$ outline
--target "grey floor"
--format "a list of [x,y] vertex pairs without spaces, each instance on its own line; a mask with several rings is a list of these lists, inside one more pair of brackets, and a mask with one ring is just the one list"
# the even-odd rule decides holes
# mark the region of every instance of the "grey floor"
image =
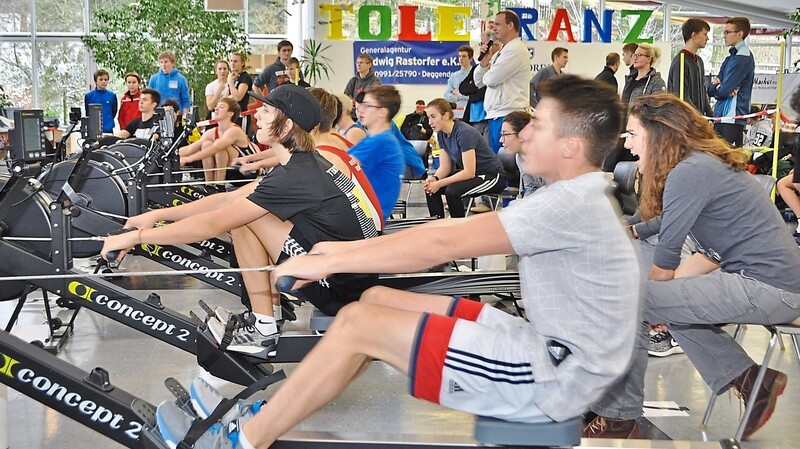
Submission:
[[[380,362],[372,364],[360,378],[336,401],[298,425],[297,430],[425,435],[470,435],[473,423],[472,416],[413,399],[406,394],[406,378]],[[202,373],[192,356],[85,309],[77,319],[75,332],[58,356],[86,370],[101,366],[110,371],[112,383],[155,404],[171,397],[162,384],[165,378],[171,376],[187,383]],[[713,441],[732,436],[742,409],[735,396],[720,396],[709,428],[704,431],[698,427],[710,392],[683,354],[662,359],[651,358],[647,374],[646,400],[672,401],[689,408],[689,417],[650,418],[652,434],[668,439],[692,441],[671,447],[694,448],[702,446],[701,441]],[[7,436],[11,449],[122,447],[10,389],[8,396],[9,432]],[[800,364],[787,337],[787,350],[776,352],[771,366],[786,372],[790,379],[789,387],[779,401],[775,414],[765,428],[742,446],[751,449],[800,448],[800,408],[796,406],[800,399]],[[201,313],[196,302],[201,298],[212,305],[239,306],[239,299],[230,294],[206,288],[198,282],[181,282],[181,289],[158,290],[166,306],[185,313],[191,310]],[[769,334],[760,327],[752,326],[745,333],[744,346],[757,361],[763,356]],[[19,323],[43,323],[42,300],[25,305]],[[152,270],[154,266],[131,257],[122,267],[128,270]],[[12,302],[0,303],[0,323],[5,323],[13,308]],[[310,312],[305,305],[300,311],[300,319],[289,326],[302,328]],[[233,395],[239,387],[221,381],[217,384],[224,394]],[[131,290],[131,296],[144,299],[149,290]],[[655,443],[642,442],[640,447],[662,447]],[[597,446],[597,441],[584,441],[585,446]],[[278,365],[289,373],[293,365]],[[86,265],[87,261],[81,261],[75,266]],[[260,397],[270,397],[269,390]]]

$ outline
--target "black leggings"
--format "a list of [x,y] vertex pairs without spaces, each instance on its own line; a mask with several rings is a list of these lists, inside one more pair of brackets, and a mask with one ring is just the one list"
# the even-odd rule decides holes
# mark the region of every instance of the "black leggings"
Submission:
[[744,135],[744,125],[740,124],[715,123],[714,128],[715,132],[721,137],[735,147],[740,147],[743,145]]
[[477,176],[473,178],[451,184],[441,189],[433,195],[426,195],[426,199],[429,212],[432,217],[444,218],[444,207],[441,195],[445,195],[451,217],[458,218],[465,216],[465,210],[463,198],[479,196],[483,194],[495,194],[500,193],[507,187],[507,180],[505,175],[501,173],[491,173]]

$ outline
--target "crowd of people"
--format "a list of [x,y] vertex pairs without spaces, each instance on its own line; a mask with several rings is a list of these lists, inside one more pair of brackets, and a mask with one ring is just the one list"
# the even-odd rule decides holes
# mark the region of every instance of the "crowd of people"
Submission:
[[[242,161],[242,170],[266,169],[266,176],[234,191],[130,218],[126,226],[138,230],[106,238],[102,254],[140,244],[174,244],[206,239],[230,230],[241,267],[261,267],[280,262],[272,277],[257,271],[242,273],[252,305],[251,319],[236,328],[229,349],[264,358],[274,355],[280,336],[281,309],[273,281],[284,275],[298,279],[294,287],[323,312],[338,316],[327,333],[267,403],[243,403],[199,440],[202,447],[266,447],[310,414],[332,400],[375,358],[408,375],[411,395],[452,408],[518,422],[563,421],[591,411],[583,436],[597,438],[639,438],[648,355],[655,343],[667,342],[666,352],[683,351],[715,394],[732,388],[745,399],[757,397],[743,436],[747,439],[767,423],[787,382],[786,374],[769,368],[761,386],[754,383],[759,367],[719,325],[727,323],[787,324],[800,316],[800,252],[775,205],[747,169],[747,157],[743,151],[744,113],[749,112],[754,60],[743,39],[749,34],[749,20],[737,17],[725,21],[725,41],[732,51],[709,86],[698,50],[707,44],[709,24],[693,18],[683,24],[684,49],[673,61],[666,82],[656,70],[660,49],[647,43],[625,45],[622,56],[612,53],[595,81],[565,74],[569,51],[559,47],[552,51],[552,64],[534,75],[515,12],[501,11],[482,38],[477,62],[470,46],[457,49],[461,68],[452,75],[442,98],[418,102],[399,128],[392,122],[402,105],[399,91],[375,78],[370,55],[358,56],[355,75],[340,96],[315,88],[303,89],[288,45],[279,45],[279,58],[254,79],[242,71],[244,56],[218,62],[207,100],[219,125],[181,151],[181,162],[212,159],[218,166]],[[408,273],[467,256],[518,254],[522,295],[528,321],[470,299],[412,293],[376,286],[376,273]],[[642,177],[639,207],[626,228],[608,196],[609,180],[600,170],[606,163],[633,158]],[[429,213],[440,220],[389,235],[380,235],[408,175],[423,180]],[[465,198],[501,192],[508,182],[500,150],[511,154],[521,175],[522,198],[502,210],[466,218]],[[143,89],[139,101],[142,118],[165,96],[182,104],[173,60],[164,57],[156,85],[168,90]],[[178,445],[194,418],[167,401],[158,408],[159,429],[169,444]],[[242,154],[251,144],[235,119],[246,96],[260,102],[255,115],[257,141],[269,149]],[[800,176],[791,175],[777,184],[789,207],[800,209]],[[427,171],[410,141],[432,142],[439,146],[438,166]],[[220,342],[231,311],[220,307],[208,327]],[[630,66],[620,95],[614,76],[621,62]],[[206,398],[217,395],[209,385],[200,385]],[[712,124],[706,117],[710,112],[725,118]],[[800,90],[791,103],[800,113]],[[688,240],[695,252],[683,251]],[[134,75],[128,89],[141,81]]]

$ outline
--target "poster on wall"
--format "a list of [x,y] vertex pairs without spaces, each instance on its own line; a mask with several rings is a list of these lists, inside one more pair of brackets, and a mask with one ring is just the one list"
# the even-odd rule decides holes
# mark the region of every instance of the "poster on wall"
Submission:
[[446,84],[449,77],[461,68],[458,62],[457,49],[463,45],[469,45],[468,42],[405,41],[404,41],[362,41],[353,43],[354,62],[360,54],[365,53],[373,57],[373,71],[383,84]]
[[[777,100],[778,74],[756,74],[754,78],[751,102],[755,104],[776,104]],[[789,104],[791,96],[797,88],[800,88],[800,74],[783,74],[782,99],[782,112],[792,119],[798,119],[797,115],[791,108]]]

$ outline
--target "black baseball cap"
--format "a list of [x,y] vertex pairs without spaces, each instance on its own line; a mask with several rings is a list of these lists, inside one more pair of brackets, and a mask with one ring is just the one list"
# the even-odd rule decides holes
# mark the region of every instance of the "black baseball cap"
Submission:
[[252,91],[248,93],[254,98],[272,106],[280,110],[295,123],[309,133],[321,120],[321,109],[319,101],[309,92],[304,88],[291,84],[283,84],[269,92],[266,97]]

